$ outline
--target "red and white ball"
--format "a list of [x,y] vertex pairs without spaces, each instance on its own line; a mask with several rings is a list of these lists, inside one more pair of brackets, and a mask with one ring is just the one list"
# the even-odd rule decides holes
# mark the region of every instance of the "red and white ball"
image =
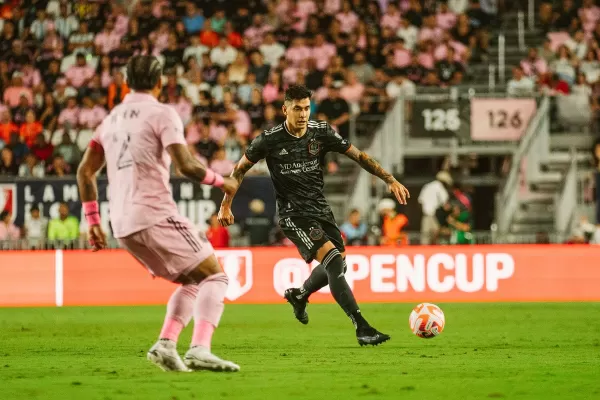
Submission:
[[445,324],[445,317],[443,311],[436,305],[429,303],[421,303],[414,308],[411,313],[409,319],[409,326],[413,333],[419,337],[428,339],[436,336],[443,332]]

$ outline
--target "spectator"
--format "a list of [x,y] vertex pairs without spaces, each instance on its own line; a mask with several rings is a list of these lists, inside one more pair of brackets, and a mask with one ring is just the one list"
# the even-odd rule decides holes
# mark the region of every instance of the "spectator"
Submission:
[[18,172],[19,177],[25,177],[42,178],[45,176],[45,172],[44,167],[32,153],[28,153],[25,157],[23,162],[19,168],[19,174]]
[[16,107],[11,110],[12,112],[13,120],[18,126],[22,125],[25,121],[25,116],[27,112],[31,109],[31,105],[28,101],[25,95],[21,95],[19,103]]
[[447,50],[446,58],[436,63],[436,69],[441,82],[444,84],[455,84],[462,79],[461,77],[464,73],[464,69],[461,63],[457,62],[455,58],[455,51],[451,46]]
[[60,37],[66,40],[71,36],[71,34],[77,31],[79,27],[79,21],[76,15],[70,14],[68,10],[67,4],[63,3],[59,5],[60,9],[60,15],[55,18],[55,23],[56,29]]
[[365,84],[370,81],[373,77],[375,71],[372,65],[366,61],[364,53],[360,52],[356,52],[354,59],[354,63],[348,68],[355,73],[360,83]]
[[273,68],[276,68],[281,57],[283,57],[286,53],[286,49],[282,44],[275,41],[275,37],[273,33],[267,33],[263,42],[259,47],[260,52],[264,57],[265,62]]
[[98,126],[107,115],[107,113],[105,109],[99,105],[94,103],[90,96],[85,96],[83,99],[83,106],[80,111],[78,115],[78,126],[83,129],[89,129],[93,130]]
[[435,215],[439,228],[435,234],[431,244],[449,244],[451,239],[452,231],[449,222],[449,218],[453,211],[453,206],[450,201],[446,201],[442,206],[437,209]]
[[575,32],[573,37],[568,39],[564,44],[577,59],[583,59],[587,53],[588,47],[586,39],[583,30],[579,30]]
[[349,104],[352,114],[359,114],[359,102],[363,97],[365,90],[364,85],[360,82],[359,82],[356,74],[354,71],[350,70],[347,75],[347,79],[346,83],[340,90],[340,94],[341,98],[345,100]]
[[211,61],[220,67],[226,69],[228,65],[232,63],[235,59],[237,55],[237,51],[233,47],[229,45],[225,37],[221,37],[219,40],[219,45],[213,48],[210,53],[210,57]]
[[0,241],[16,240],[20,239],[21,235],[20,229],[12,222],[12,212],[5,210],[0,213]]
[[380,242],[381,246],[389,246],[394,247],[408,244],[408,239],[406,235],[402,230],[408,225],[408,220],[406,216],[397,212],[396,209],[396,203],[393,199],[385,198],[379,202],[379,210],[381,214],[382,220],[381,230],[382,234]]
[[391,80],[387,85],[385,90],[388,97],[394,99],[401,96],[409,98],[409,99],[414,96],[416,92],[416,88],[415,84],[407,79],[404,72],[402,71]]
[[446,171],[439,171],[435,180],[423,186],[419,195],[418,201],[421,205],[422,210],[421,229],[421,238],[420,243],[423,245],[431,244],[439,228],[439,224],[436,217],[436,211],[449,200],[449,189],[453,183],[452,177]]
[[534,87],[535,86],[532,80],[524,76],[523,71],[520,67],[515,67],[513,70],[513,78],[508,82],[507,87],[507,92],[509,96],[516,97],[525,96],[529,96],[533,95]]
[[591,83],[596,82],[600,79],[600,63],[597,55],[595,50],[588,50],[585,59],[580,63],[579,67],[579,71],[584,74],[587,81]]
[[531,78],[536,79],[539,75],[547,72],[548,67],[545,59],[539,57],[538,52],[536,48],[530,48],[527,58],[521,61],[520,66],[525,75]]
[[47,176],[63,177],[67,176],[71,171],[71,167],[66,163],[64,157],[59,154],[53,157],[51,165],[47,168]]
[[111,51],[116,49],[119,45],[121,37],[114,29],[114,22],[109,19],[104,25],[104,29],[100,33],[95,36],[94,43],[96,51],[96,54],[108,55]]
[[67,101],[67,107],[60,112],[58,119],[59,126],[62,127],[68,126],[71,127],[77,127],[79,120],[80,109],[77,105],[77,101],[75,97],[69,97]]
[[77,89],[87,86],[96,72],[91,66],[87,65],[85,55],[81,54],[76,54],[76,64],[70,67],[65,74],[67,79],[67,85],[71,86]]
[[246,81],[247,76],[248,72],[248,67],[245,55],[243,52],[238,52],[234,61],[228,68],[228,81],[235,84],[240,84]]
[[219,147],[217,143],[210,138],[210,134],[208,129],[202,129],[200,132],[200,139],[195,145],[197,152],[203,157],[208,160],[212,159],[213,155],[217,151]]
[[28,241],[28,246],[31,248],[37,248],[42,244],[44,239],[48,237],[48,219],[42,216],[39,209],[38,205],[32,205],[30,212],[30,218],[26,222],[24,228],[24,236]]
[[205,46],[209,48],[213,48],[217,46],[220,42],[219,34],[212,29],[211,21],[207,19],[204,23],[204,28],[200,34],[200,43]]
[[12,78],[12,82],[10,86],[4,90],[3,100],[6,105],[12,108],[16,107],[19,105],[21,97],[25,96],[29,104],[33,104],[33,94],[32,90],[24,85],[22,77],[23,77],[23,73],[18,71],[13,73]]
[[71,53],[82,53],[86,55],[88,54],[92,54],[94,50],[94,34],[89,31],[88,23],[85,21],[80,21],[79,27],[77,31],[70,34],[68,41],[68,51]]
[[348,138],[349,132],[349,127],[350,111],[348,103],[344,99],[340,97],[340,91],[336,86],[331,86],[328,93],[329,97],[321,102],[318,108],[318,113],[323,113],[331,119],[330,123],[338,127],[338,132],[343,138]]
[[110,111],[117,105],[121,103],[130,90],[125,81],[122,72],[116,72],[114,76],[114,81],[109,85],[108,90],[108,105]]
[[250,244],[250,246],[265,246],[269,245],[269,239],[270,233],[273,227],[273,221],[265,213],[265,205],[263,201],[259,199],[254,199],[249,204],[250,216],[245,219],[242,225],[242,232],[248,235]]
[[544,59],[547,65],[549,65],[555,59],[556,55],[553,49],[552,48],[552,40],[548,38],[546,38],[543,43],[541,47],[538,50],[539,56],[543,59]]
[[39,120],[43,127],[52,132],[55,130],[58,118],[59,112],[59,108],[54,99],[52,93],[46,92],[44,96],[43,106],[41,107]]
[[225,150],[222,146],[214,153],[213,158],[210,162],[210,168],[216,172],[224,176],[229,176],[235,167],[235,163],[227,159]]
[[29,147],[33,146],[36,137],[43,132],[42,124],[38,121],[36,119],[35,111],[31,109],[28,109],[25,115],[25,119],[24,123],[20,126],[20,137],[23,142]]
[[194,57],[197,61],[199,67],[203,67],[203,55],[210,53],[210,49],[205,45],[201,44],[199,36],[192,36],[190,39],[190,45],[185,48],[183,55],[183,59],[186,60],[190,57]]
[[216,213],[210,217],[209,223],[209,227],[206,233],[206,237],[214,248],[225,248],[229,247],[229,243],[230,237],[228,229],[220,224],[217,217]]
[[4,147],[0,152],[0,175],[18,176],[18,166],[14,157],[13,152],[9,147]]
[[367,224],[361,221],[361,216],[359,210],[353,209],[349,214],[347,221],[340,226],[340,230],[344,236],[346,244],[350,246],[360,246],[366,244],[367,234]]
[[65,163],[68,164],[71,170],[75,170],[77,166],[81,160],[81,151],[75,143],[73,143],[70,132],[66,129],[62,134],[62,140],[60,144],[54,149],[54,155],[58,156],[63,158]]
[[204,17],[202,9],[198,9],[193,2],[188,2],[186,6],[186,15],[183,19],[186,31],[191,34],[198,34],[202,29],[205,24],[206,19]]
[[458,244],[474,244],[474,239],[471,230],[471,214],[468,208],[462,207],[457,201],[453,205],[453,211],[449,218],[449,223],[453,230],[451,241],[451,243]]
[[42,134],[38,134],[36,138],[35,142],[31,149],[32,154],[39,160],[43,162],[47,162],[51,158],[54,151],[54,147],[49,143],[46,140],[45,136]]
[[7,108],[3,110],[0,110],[0,139],[6,143],[8,143],[10,139],[10,135],[15,132],[19,133],[19,128],[12,120],[10,112]]
[[575,79],[575,71],[574,64],[576,64],[576,60],[573,60],[568,48],[564,45],[559,48],[557,55],[557,58],[551,63],[550,67],[551,71],[557,74],[561,79],[566,81],[570,85],[574,83]]
[[266,84],[271,70],[271,66],[264,63],[264,57],[260,52],[254,51],[250,56],[250,60],[251,64],[247,72],[255,75],[257,83],[262,86]]
[[51,220],[48,225],[48,240],[55,241],[73,241],[79,238],[79,221],[74,215],[70,215],[70,211],[67,203],[62,202],[59,207],[59,217]]
[[11,149],[13,153],[14,159],[16,164],[20,164],[24,158],[29,152],[29,149],[25,143],[21,139],[18,133],[14,132],[10,136],[9,141],[6,145],[6,147]]

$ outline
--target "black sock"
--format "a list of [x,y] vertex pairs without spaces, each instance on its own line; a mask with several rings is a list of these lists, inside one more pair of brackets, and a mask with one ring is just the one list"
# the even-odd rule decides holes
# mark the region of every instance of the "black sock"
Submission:
[[308,278],[300,288],[303,298],[307,298],[313,293],[328,285],[328,278],[327,273],[325,269],[322,264],[318,264],[313,270]]
[[353,294],[344,276],[345,267],[345,263],[341,255],[337,249],[331,249],[324,258],[322,263],[327,273],[329,286],[332,294],[335,300],[351,319],[356,328],[368,326],[367,322],[362,316]]
[[[314,268],[309,277],[303,284],[300,288],[303,298],[308,298],[312,294],[316,292],[324,287],[328,285],[328,278],[327,273],[323,265],[319,264]],[[344,257],[344,274],[347,270],[347,266]]]

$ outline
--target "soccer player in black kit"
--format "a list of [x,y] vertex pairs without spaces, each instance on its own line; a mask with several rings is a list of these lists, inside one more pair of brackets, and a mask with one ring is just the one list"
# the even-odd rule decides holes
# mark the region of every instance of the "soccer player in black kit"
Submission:
[[[356,329],[356,336],[360,345],[375,345],[388,341],[391,337],[378,331],[370,325],[362,315],[344,275],[346,268],[344,242],[323,192],[323,167],[325,154],[331,151],[344,154],[358,163],[362,168],[386,182],[390,190],[402,205],[410,198],[408,190],[401,184],[377,162],[344,139],[325,122],[309,121],[311,91],[304,86],[294,85],[286,89],[283,111],[287,121],[264,132],[253,140],[231,175],[240,183],[254,164],[264,158],[267,163],[275,189],[280,218],[279,223],[285,235],[295,244],[307,264],[316,259],[320,263],[300,288],[290,288],[285,291],[285,297],[292,306],[296,317],[303,324],[309,323],[306,307],[310,295],[329,284],[331,293],[336,301],[352,321]],[[225,227],[235,222],[231,209],[234,195],[225,195],[218,216],[220,223]]]

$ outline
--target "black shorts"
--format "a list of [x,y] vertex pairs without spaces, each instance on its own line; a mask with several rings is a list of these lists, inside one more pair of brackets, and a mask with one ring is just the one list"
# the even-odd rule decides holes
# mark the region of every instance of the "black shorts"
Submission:
[[318,250],[330,240],[341,253],[345,251],[344,240],[332,214],[324,216],[295,216],[283,217],[279,220],[279,224],[283,232],[288,239],[294,243],[304,260],[309,263],[313,260]]

